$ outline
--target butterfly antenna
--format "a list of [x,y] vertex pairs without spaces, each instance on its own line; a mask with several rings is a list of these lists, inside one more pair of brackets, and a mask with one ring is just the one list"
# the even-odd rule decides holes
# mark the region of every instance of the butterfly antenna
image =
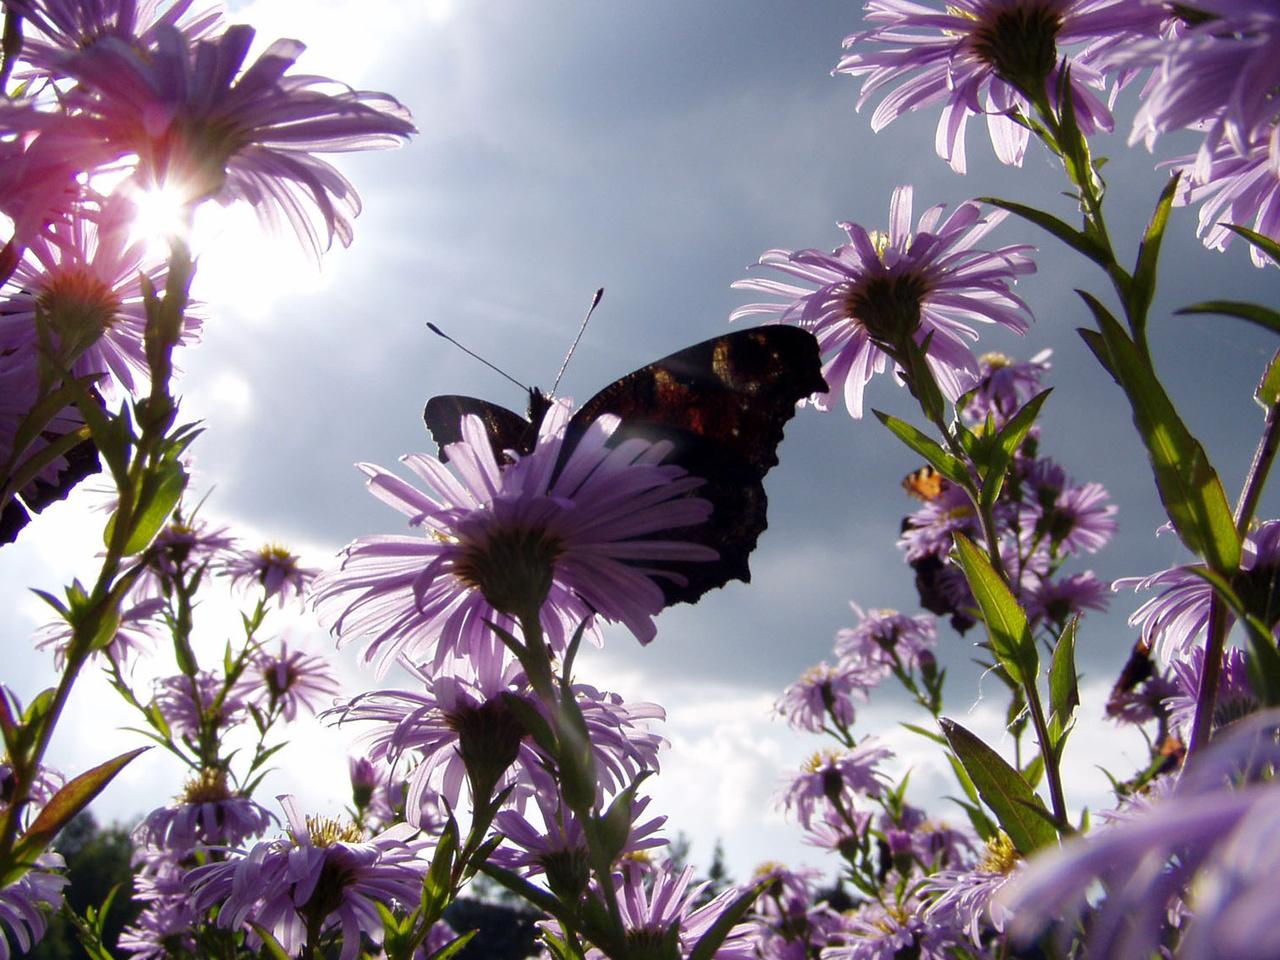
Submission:
[[602,299],[604,291],[603,286],[595,292],[591,304],[569,349],[562,363],[550,392],[551,396],[555,396],[557,389],[569,362],[577,347],[583,335],[592,314]]
[[529,392],[529,388],[494,364],[466,347],[431,322],[427,322],[427,326],[432,332],[448,341],[468,355],[479,361],[511,382],[526,392]]

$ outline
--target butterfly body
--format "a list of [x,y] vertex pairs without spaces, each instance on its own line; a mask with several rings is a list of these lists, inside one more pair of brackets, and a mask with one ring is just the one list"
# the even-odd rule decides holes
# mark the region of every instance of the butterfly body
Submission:
[[[699,343],[638,369],[607,386],[579,408],[568,421],[556,476],[588,428],[600,415],[613,414],[621,420],[610,441],[613,445],[631,437],[672,443],[671,461],[707,482],[694,493],[713,504],[712,519],[698,527],[664,533],[664,537],[701,543],[717,549],[721,560],[711,563],[669,563],[660,571],[680,578],[658,577],[667,604],[696,601],[702,594],[733,579],[750,580],[748,557],[767,524],[763,477],[776,462],[785,423],[794,415],[797,402],[825,389],[817,341],[810,333],[795,327],[778,325],[741,330]],[[496,457],[509,460],[509,450],[524,455],[531,450],[550,400],[537,390],[530,391],[530,417],[526,419],[505,408],[476,398],[452,395],[431,398],[423,416],[443,455],[445,446],[461,439],[460,419],[469,413],[480,417]]]

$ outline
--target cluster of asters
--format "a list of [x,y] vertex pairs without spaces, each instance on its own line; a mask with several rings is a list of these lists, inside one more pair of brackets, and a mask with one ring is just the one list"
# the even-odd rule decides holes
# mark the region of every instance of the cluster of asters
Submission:
[[[60,853],[47,851],[41,853],[27,871],[16,881],[0,889],[0,960],[9,960],[13,943],[17,948],[17,956],[23,955],[44,936],[48,910],[60,908],[63,900],[63,889],[68,882],[62,871],[65,865]],[[64,778],[54,770],[43,768],[38,771],[29,794],[29,803],[21,810],[20,823],[25,831],[64,784]],[[9,762],[0,762],[0,817],[9,814],[14,772]],[[17,700],[7,688],[0,684],[0,698],[4,699],[6,708],[21,716]]]
[[[360,201],[342,174],[314,154],[394,145],[414,132],[405,110],[389,96],[349,89],[320,77],[287,75],[303,46],[292,39],[274,42],[250,64],[251,26],[226,24],[220,6],[188,0],[165,4],[119,0],[85,4],[62,0],[5,0],[6,38],[21,39],[20,49],[6,40],[3,76],[21,91],[0,101],[0,210],[11,228],[0,240],[0,460],[6,487],[0,542],[11,541],[35,512],[99,467],[92,445],[71,443],[85,424],[69,393],[63,405],[50,400],[69,376],[78,379],[93,402],[109,405],[145,391],[152,371],[145,344],[144,288],[165,289],[167,268],[131,230],[138,205],[161,194],[188,219],[200,201],[248,201],[267,222],[287,222],[315,252],[335,238],[348,243]],[[188,310],[171,340],[189,344],[200,334],[201,316]]]
[[[894,0],[878,0],[865,6],[870,28],[848,37],[835,73],[862,78],[858,107],[879,98],[870,122],[876,131],[909,111],[941,106],[935,149],[958,173],[966,170],[965,131],[971,116],[985,120],[996,156],[1004,163],[1021,165],[1032,132],[1026,121],[1049,109],[1060,113],[1065,93],[1082,134],[1114,129],[1112,110],[1117,90],[1131,84],[1142,97],[1129,140],[1152,146],[1161,133],[1188,129],[1204,136],[1198,152],[1167,163],[1182,176],[1176,203],[1202,203],[1198,231],[1207,246],[1223,250],[1234,234],[1223,223],[1248,224],[1271,239],[1280,239],[1280,112],[1275,64],[1280,42],[1280,12],[1270,0],[1193,0],[1187,3],[1122,0],[962,0],[944,5]],[[1261,268],[1269,261],[1255,249],[1252,259]]]

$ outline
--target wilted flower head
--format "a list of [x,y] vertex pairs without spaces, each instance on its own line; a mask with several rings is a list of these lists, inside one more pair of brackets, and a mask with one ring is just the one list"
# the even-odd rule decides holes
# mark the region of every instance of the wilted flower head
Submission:
[[1043,99],[1056,109],[1065,70],[1069,76],[1069,92],[1077,122],[1084,133],[1112,129],[1112,118],[1105,104],[1092,91],[1104,86],[1104,76],[1095,65],[1068,50],[1078,45],[1105,42],[1114,45],[1156,34],[1165,16],[1159,5],[1117,0],[949,0],[944,9],[904,0],[880,0],[868,3],[866,18],[877,26],[844,39],[847,52],[834,71],[864,78],[857,108],[894,83],[873,114],[871,125],[876,132],[907,111],[944,104],[936,135],[936,152],[960,174],[966,171],[964,135],[969,116],[985,116],[997,157],[1005,164],[1021,164],[1029,136],[1029,129],[1011,119],[1011,114],[1030,114],[1029,98]]
[[661,538],[662,532],[697,525],[710,517],[711,503],[688,494],[703,482],[676,466],[661,464],[671,445],[630,439],[614,447],[608,441],[620,421],[610,414],[591,423],[558,470],[569,407],[557,402],[544,418],[534,452],[508,465],[499,465],[479,417],[463,417],[461,441],[445,448],[453,473],[433,457],[411,454],[402,460],[431,490],[425,493],[375,466],[361,465],[373,494],[406,515],[427,535],[419,537],[389,536],[360,539],[347,547],[342,568],[321,576],[313,593],[321,615],[331,622],[341,644],[358,639],[369,640],[363,659],[377,661],[382,672],[397,654],[418,661],[433,653],[435,666],[491,641],[486,620],[514,630],[513,617],[538,613],[552,649],[561,649],[567,634],[595,615],[622,622],[641,642],[649,642],[657,631],[651,618],[666,605],[657,577],[650,563],[716,560],[716,551],[703,545]]
[[255,550],[240,552],[228,558],[222,565],[222,572],[230,576],[234,583],[256,584],[262,588],[264,601],[275,597],[282,608],[290,595],[301,599],[310,583],[320,572],[316,569],[302,566],[300,558],[279,544],[270,544]]
[[288,819],[288,834],[280,839],[259,843],[246,855],[198,867],[189,874],[196,909],[203,911],[218,907],[217,924],[236,931],[252,920],[268,930],[291,956],[298,956],[306,945],[308,924],[323,932],[340,928],[343,935],[341,960],[354,960],[359,954],[363,935],[380,944],[384,927],[375,905],[418,903],[426,862],[421,858],[425,842],[409,840],[416,831],[405,823],[366,840],[355,827],[318,817],[304,816],[292,797],[281,796],[280,801]]
[[984,218],[976,202],[964,202],[944,220],[944,205],[933,206],[921,216],[915,232],[911,231],[912,188],[904,185],[893,192],[888,233],[874,233],[855,223],[841,223],[850,241],[829,254],[816,250],[768,250],[759,261],[807,285],[760,279],[737,280],[732,287],[784,298],[781,302],[753,303],[736,309],[730,319],[763,314],[808,330],[817,336],[824,361],[822,373],[833,390],[841,390],[850,416],[862,417],[864,389],[874,374],[883,372],[891,360],[897,364],[907,339],[922,346],[928,337],[927,362],[943,393],[953,402],[976,381],[980,369],[966,342],[978,339],[971,322],[996,323],[1020,334],[1028,328],[1029,310],[1010,290],[1017,277],[1034,272],[1028,245],[1010,245],[991,252],[974,248],[1005,215],[999,211]]

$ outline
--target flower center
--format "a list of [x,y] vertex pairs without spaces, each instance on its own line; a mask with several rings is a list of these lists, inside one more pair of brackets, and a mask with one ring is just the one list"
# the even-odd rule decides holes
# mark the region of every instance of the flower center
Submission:
[[463,582],[480,590],[495,609],[515,615],[536,612],[548,596],[553,579],[554,562],[563,551],[562,542],[542,529],[508,529],[496,530],[482,542],[465,544],[461,555],[454,563],[454,573]]
[[83,266],[60,267],[52,272],[37,297],[37,304],[49,328],[56,337],[64,357],[74,358],[98,340],[115,320],[121,305],[119,299],[109,285]]
[[327,848],[337,843],[360,843],[364,838],[362,828],[351,822],[343,822],[336,819],[311,815],[307,814],[305,820],[312,845],[319,848]]
[[1056,38],[1062,26],[1062,19],[1056,8],[1058,3],[1043,1],[1038,3],[1021,3],[1009,8],[1001,9],[992,16],[981,20],[971,35],[972,49],[979,58],[990,65],[998,76],[1030,96],[1043,94],[1046,82],[1057,61]]
[[1021,858],[1016,849],[1010,837],[1001,830],[988,841],[984,856],[979,866],[979,870],[1006,875],[1012,871]]
[[922,299],[928,291],[927,283],[915,273],[907,272],[873,277],[851,286],[845,297],[845,314],[860,323],[867,331],[872,340],[892,353],[900,345],[915,334],[920,327]]
[[225,770],[205,768],[185,784],[181,802],[194,805],[198,804],[223,802],[231,798],[231,794],[227,785],[227,779]]

